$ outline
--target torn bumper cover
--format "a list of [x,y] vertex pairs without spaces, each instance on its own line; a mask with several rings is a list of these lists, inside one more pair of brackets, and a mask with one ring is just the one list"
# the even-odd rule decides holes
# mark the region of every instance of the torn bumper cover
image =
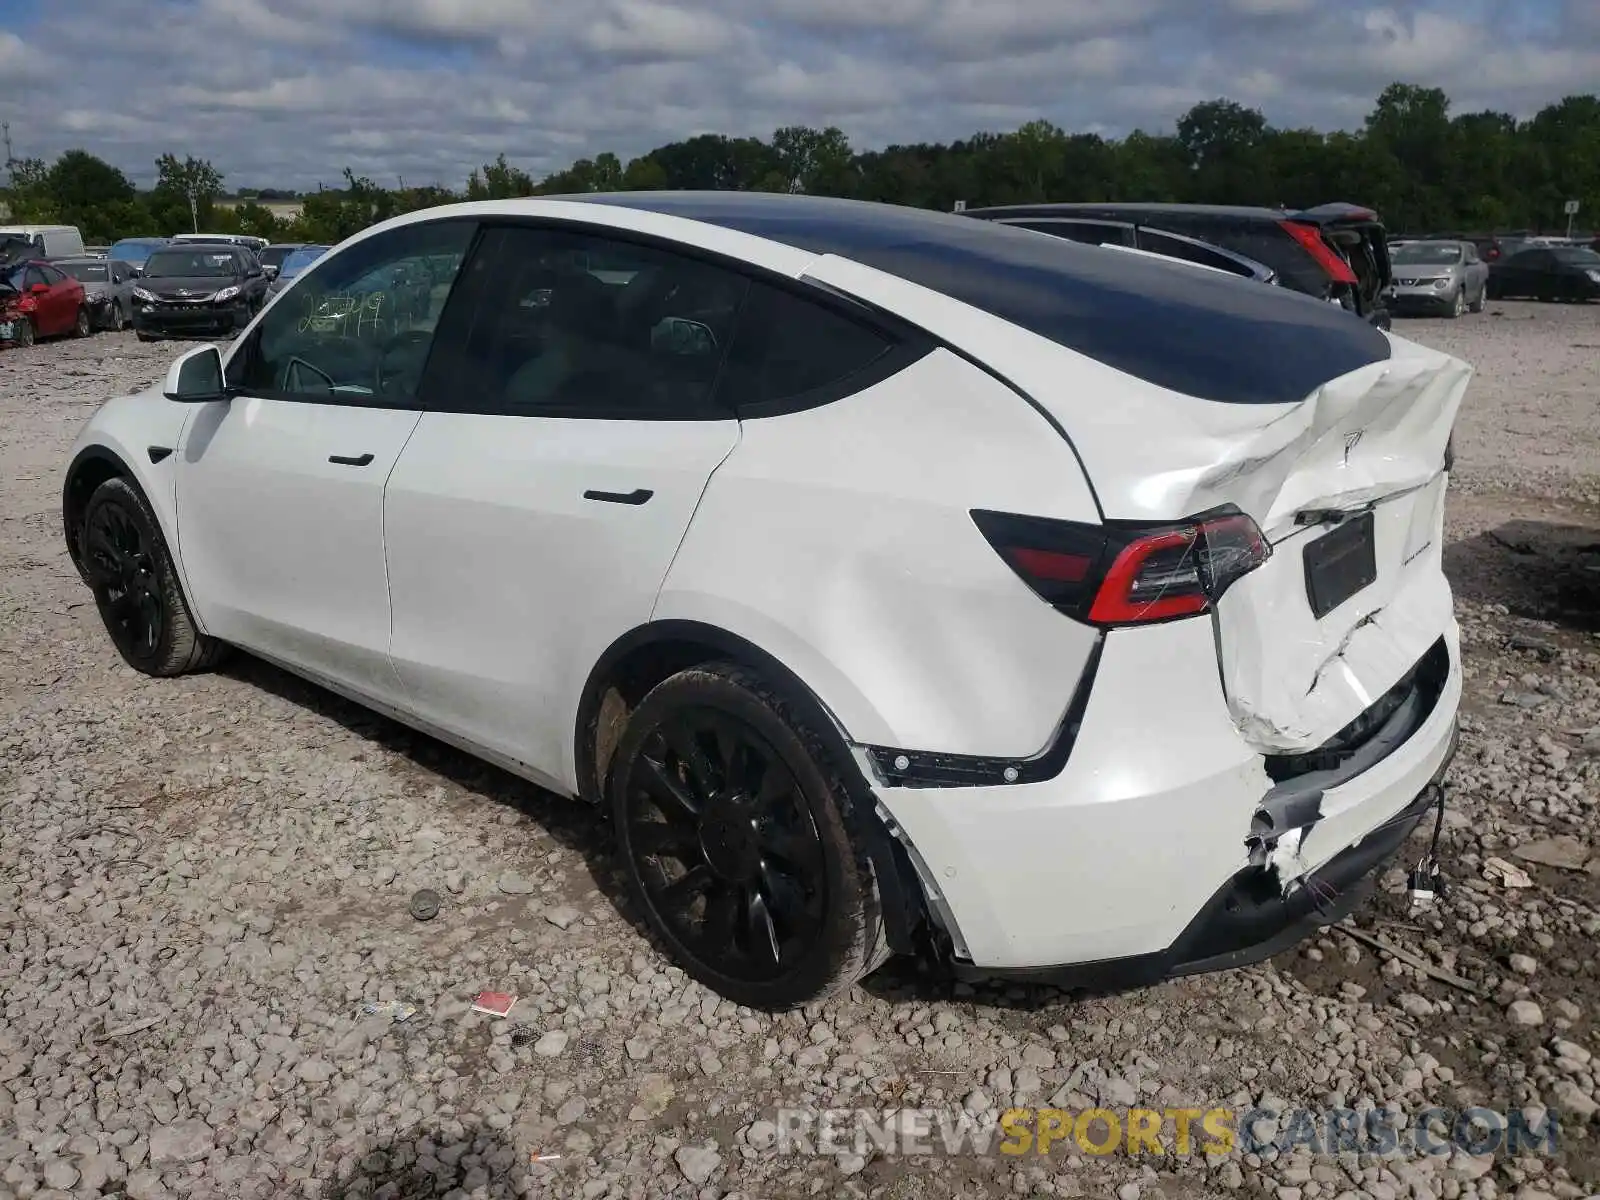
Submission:
[[1448,647],[1441,638],[1411,670],[1357,718],[1320,747],[1302,754],[1267,756],[1265,769],[1276,784],[1263,798],[1254,815],[1246,842],[1252,867],[1271,869],[1282,882],[1286,892],[1298,887],[1308,867],[1301,855],[1306,840],[1322,817],[1324,793],[1352,781],[1399,748],[1426,722],[1444,689],[1450,667]]
[[1435,777],[1402,811],[1316,870],[1317,888],[1299,887],[1286,895],[1273,872],[1256,867],[1245,867],[1219,889],[1167,950],[1157,953],[1062,966],[995,970],[954,963],[955,974],[965,979],[1004,979],[1098,992],[1144,987],[1175,977],[1247,966],[1287,950],[1318,930],[1343,920],[1370,894],[1372,876],[1391,861],[1421,820],[1441,802],[1440,783],[1450,761],[1448,756]]
[[[1151,953],[1063,965],[993,969],[956,961],[953,969],[964,978],[1003,978],[1094,990],[1141,987],[1172,977],[1249,965],[1289,948],[1318,929],[1342,920],[1367,896],[1371,876],[1391,860],[1422,819],[1443,800],[1441,781],[1457,749],[1458,729],[1452,705],[1447,719],[1440,702],[1450,700],[1451,652],[1443,638],[1399,682],[1337,736],[1312,752],[1266,759],[1268,778],[1275,782],[1258,807],[1246,844],[1251,859],[1217,888],[1165,949]],[[1390,760],[1427,726],[1440,747],[1428,755],[1430,773],[1410,784],[1416,791],[1395,813],[1354,835],[1349,824],[1362,814],[1337,807],[1338,790]],[[1335,845],[1343,848],[1322,859]]]

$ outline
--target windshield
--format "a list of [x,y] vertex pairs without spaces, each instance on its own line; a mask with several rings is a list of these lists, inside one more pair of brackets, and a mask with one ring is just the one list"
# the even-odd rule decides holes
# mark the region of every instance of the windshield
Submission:
[[136,265],[142,264],[154,251],[164,244],[163,242],[138,239],[129,239],[114,243],[107,251],[107,258],[126,262]]
[[227,278],[237,274],[237,261],[233,253],[196,250],[164,250],[151,255],[145,266],[146,278],[201,277]]
[[1556,258],[1563,263],[1589,268],[1600,267],[1600,254],[1591,249],[1580,247],[1558,248],[1552,251]]
[[1452,265],[1462,260],[1462,247],[1450,244],[1410,243],[1393,250],[1391,258],[1394,264],[1426,265]]
[[280,267],[292,252],[291,246],[274,246],[270,245],[259,251],[258,257],[263,267]]
[[101,262],[91,263],[64,263],[58,262],[54,264],[71,277],[81,282],[106,282],[109,278],[107,265]]
[[292,277],[305,269],[327,252],[328,247],[320,246],[309,246],[296,249],[284,259],[280,269],[280,278]]

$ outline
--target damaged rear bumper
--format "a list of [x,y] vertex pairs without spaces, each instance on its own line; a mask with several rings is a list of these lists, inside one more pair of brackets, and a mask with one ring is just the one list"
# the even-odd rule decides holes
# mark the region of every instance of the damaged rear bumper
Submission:
[[963,978],[1003,978],[1070,988],[1107,991],[1148,986],[1170,978],[1247,966],[1287,950],[1318,930],[1346,918],[1370,894],[1373,875],[1391,861],[1421,820],[1442,801],[1440,780],[1449,764],[1449,755],[1435,777],[1401,812],[1315,870],[1315,888],[1301,886],[1285,895],[1273,872],[1256,867],[1245,867],[1220,887],[1169,949],[1157,953],[1052,967],[994,970],[956,963],[956,973]]
[[[1076,986],[1122,986],[1248,962],[1271,954],[1349,911],[1357,884],[1392,854],[1423,812],[1454,751],[1461,682],[1458,633],[1449,617],[1431,650],[1353,727],[1312,752],[1276,758],[1252,749],[1228,718],[1209,624],[1182,621],[1108,634],[1097,677],[1070,755],[1058,777],[1003,787],[939,788],[874,787],[889,829],[908,849],[932,919],[949,935],[951,963],[960,975],[1048,980]],[[1263,809],[1275,816],[1272,830],[1262,829]]]

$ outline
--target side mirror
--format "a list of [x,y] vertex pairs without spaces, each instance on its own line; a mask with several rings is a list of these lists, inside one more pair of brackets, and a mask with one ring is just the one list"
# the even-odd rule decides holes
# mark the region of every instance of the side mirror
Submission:
[[266,265],[261,269],[269,280],[275,279],[279,272],[279,268],[271,265]]
[[130,268],[132,278],[142,278],[144,274],[144,269],[140,266],[134,266]]
[[49,293],[50,289],[50,285],[45,283],[36,283],[28,290],[33,294],[37,295]]
[[170,400],[182,403],[205,403],[227,399],[221,353],[216,346],[203,346],[187,352],[174,362],[167,373],[162,392]]
[[246,276],[249,278],[256,278],[262,276],[263,272],[262,268],[258,266],[252,266],[246,269]]

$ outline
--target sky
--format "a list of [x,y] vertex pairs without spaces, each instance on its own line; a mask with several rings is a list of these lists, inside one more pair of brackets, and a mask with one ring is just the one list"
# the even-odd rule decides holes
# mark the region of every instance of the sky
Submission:
[[1600,0],[878,0],[0,0],[0,121],[9,122],[16,156],[50,158],[78,146],[106,159],[146,186],[163,151],[211,159],[232,187],[307,187],[338,181],[345,165],[382,183],[461,185],[470,169],[500,154],[537,177],[608,149],[626,158],[702,132],[765,136],[784,124],[842,127],[858,149],[1007,130],[1042,116],[1070,130],[1120,136],[1134,128],[1167,131],[1192,104],[1223,95],[1261,109],[1275,126],[1357,128],[1383,86],[1397,79],[1446,89],[1459,112],[1490,108],[1526,117],[1568,93],[1600,91]]

